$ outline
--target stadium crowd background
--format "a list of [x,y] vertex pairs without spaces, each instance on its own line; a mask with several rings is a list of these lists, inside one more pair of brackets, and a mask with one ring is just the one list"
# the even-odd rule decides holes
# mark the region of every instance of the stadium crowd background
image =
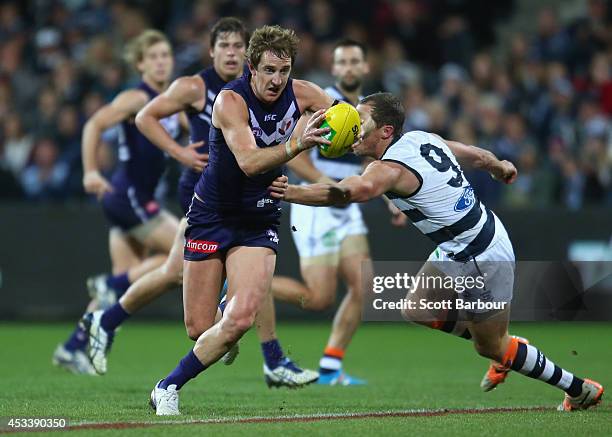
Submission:
[[[407,109],[405,129],[422,129],[494,151],[498,156],[516,162],[520,175],[515,185],[503,190],[484,173],[469,176],[481,198],[490,206],[535,207],[562,205],[573,210],[589,205],[612,205],[612,134],[610,120],[612,113],[612,8],[606,0],[581,1],[576,14],[561,21],[555,9],[536,8],[534,33],[517,31],[506,38],[496,38],[495,27],[511,18],[518,7],[513,0],[475,0],[350,0],[193,1],[30,0],[0,3],[0,199],[30,199],[61,202],[86,199],[81,183],[80,142],[82,125],[93,112],[138,79],[121,60],[124,43],[150,26],[165,31],[173,41],[176,60],[175,76],[194,73],[210,64],[207,33],[216,19],[227,14],[243,17],[251,29],[273,22],[295,29],[302,39],[293,77],[309,79],[322,86],[334,84],[330,72],[333,43],[346,36],[367,43],[371,72],[365,85],[365,93],[386,90],[402,96]],[[103,171],[109,173],[115,164],[117,129],[106,131],[99,156]],[[166,184],[170,192],[175,184]]]

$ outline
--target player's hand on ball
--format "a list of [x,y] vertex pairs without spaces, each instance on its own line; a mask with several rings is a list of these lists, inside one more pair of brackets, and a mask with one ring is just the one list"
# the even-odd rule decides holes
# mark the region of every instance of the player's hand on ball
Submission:
[[92,171],[89,171],[84,174],[83,181],[83,185],[86,192],[90,194],[94,194],[100,199],[105,193],[113,191],[112,187],[108,181],[96,170]]
[[329,140],[323,136],[330,132],[330,128],[328,127],[321,128],[320,126],[325,118],[325,109],[321,109],[313,114],[309,120],[304,131],[298,141],[299,151],[305,150],[321,144],[331,144]]
[[204,153],[199,153],[196,149],[204,144],[204,141],[194,143],[190,144],[180,150],[175,158],[182,164],[187,167],[193,170],[198,172],[202,172],[208,163],[208,154]]
[[343,187],[336,183],[334,184],[329,184],[328,199],[334,204],[338,205],[342,205],[347,204],[350,200],[350,192],[348,188]]
[[502,160],[499,167],[494,173],[491,174],[494,179],[503,182],[507,184],[511,184],[516,180],[518,173],[516,168],[512,162],[506,160]]
[[268,188],[271,197],[277,199],[284,199],[287,190],[289,185],[288,182],[288,176],[283,175],[276,178]]

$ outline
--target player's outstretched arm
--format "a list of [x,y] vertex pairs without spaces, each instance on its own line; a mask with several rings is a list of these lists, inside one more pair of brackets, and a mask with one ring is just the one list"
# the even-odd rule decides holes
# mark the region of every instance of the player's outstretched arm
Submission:
[[502,181],[508,184],[513,183],[517,176],[517,171],[515,167],[510,161],[504,160],[500,160],[490,151],[474,146],[466,145],[460,142],[447,140],[442,139],[455,156],[461,165],[486,171],[488,171],[494,179]]
[[161,124],[160,120],[180,112],[189,110],[195,107],[203,105],[206,92],[205,84],[201,78],[193,76],[191,77],[183,77],[175,80],[165,92],[157,96],[138,112],[136,119],[136,124],[139,130],[154,144],[185,166],[201,172],[207,163],[208,155],[199,153],[195,150],[205,143],[199,142],[183,147],[170,136]]
[[137,90],[128,90],[117,95],[113,101],[99,109],[85,124],[82,135],[82,147],[83,183],[86,193],[95,194],[100,197],[106,192],[112,191],[111,184],[98,172],[97,155],[97,149],[99,145],[102,134],[105,130],[135,114],[147,103],[148,99],[147,95],[143,91]]
[[365,202],[397,187],[401,182],[402,171],[397,164],[375,161],[367,167],[362,175],[349,177],[336,184],[321,183],[302,186],[290,185],[285,194],[285,200],[294,203],[299,203],[312,206],[325,206],[342,205],[354,202]]
[[304,132],[294,146],[289,142],[270,147],[262,148],[257,147],[256,142],[248,123],[248,110],[245,102],[240,96],[232,91],[227,90],[221,92],[218,96],[213,109],[213,125],[221,129],[228,146],[236,158],[238,164],[244,173],[250,177],[264,173],[283,164],[293,158],[296,154],[322,143],[330,142],[321,136],[329,132],[329,128],[319,128],[324,118],[324,109],[315,113],[308,122]]

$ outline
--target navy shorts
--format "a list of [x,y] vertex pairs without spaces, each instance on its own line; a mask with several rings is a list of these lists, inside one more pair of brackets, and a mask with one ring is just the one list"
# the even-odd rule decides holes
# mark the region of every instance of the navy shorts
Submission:
[[200,261],[205,259],[213,253],[225,253],[233,247],[241,246],[254,247],[267,247],[277,253],[279,240],[278,235],[278,222],[253,221],[248,218],[233,215],[221,214],[216,211],[206,207],[197,199],[193,197],[193,204],[188,215],[188,225],[185,232],[184,259],[190,261]]
[[120,228],[125,231],[128,231],[139,225],[145,223],[158,215],[160,211],[160,206],[152,196],[139,194],[133,187],[129,187],[124,191],[115,191],[105,194],[102,200],[102,208],[107,218],[112,225]]

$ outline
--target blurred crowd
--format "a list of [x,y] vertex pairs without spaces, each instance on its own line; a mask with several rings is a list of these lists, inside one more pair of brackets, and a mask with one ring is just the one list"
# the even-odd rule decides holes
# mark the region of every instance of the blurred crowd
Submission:
[[[555,10],[533,6],[537,29],[530,34],[518,29],[505,40],[496,39],[496,27],[511,20],[519,2],[498,0],[492,8],[486,0],[276,0],[125,1],[115,0],[35,0],[0,2],[0,199],[64,200],[85,197],[81,186],[80,137],[85,120],[122,90],[135,84],[138,76],[123,63],[121,56],[125,42],[150,26],[167,32],[174,45],[176,76],[194,73],[211,62],[208,53],[208,30],[219,17],[226,15],[242,16],[251,29],[274,22],[295,29],[302,39],[293,77],[309,79],[322,86],[334,84],[330,72],[333,42],[344,36],[368,43],[371,73],[364,84],[365,93],[386,90],[402,96],[406,109],[406,130],[428,130],[449,138],[484,147],[517,164],[520,176],[514,185],[503,190],[485,174],[473,173],[469,175],[480,197],[491,206],[526,207],[564,206],[573,210],[587,205],[612,205],[612,80],[611,7],[606,0],[584,0],[581,13],[562,21]],[[115,164],[116,128],[105,133],[99,159],[103,171],[110,172]]]

